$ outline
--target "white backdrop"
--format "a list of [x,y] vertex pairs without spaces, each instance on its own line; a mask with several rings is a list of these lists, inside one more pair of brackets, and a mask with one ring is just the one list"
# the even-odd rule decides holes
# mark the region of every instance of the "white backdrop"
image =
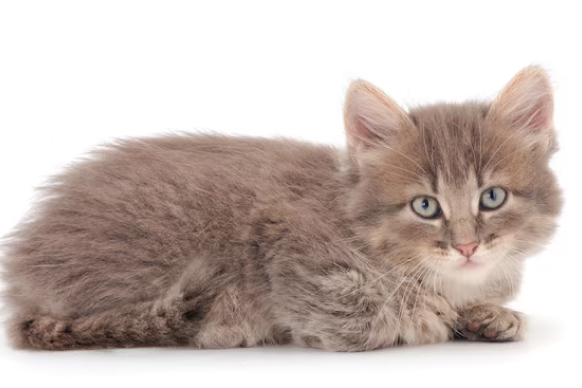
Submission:
[[559,232],[549,249],[529,261],[522,295],[511,305],[530,315],[530,332],[525,342],[514,344],[477,344],[457,343],[354,354],[335,354],[295,348],[276,348],[209,351],[152,349],[55,353],[13,351],[0,336],[0,386],[28,387],[41,383],[46,387],[101,386],[234,386],[366,386],[505,386],[538,382],[561,387],[580,386],[579,352],[582,342],[579,332],[582,258],[580,252],[582,141],[579,119],[581,76],[579,12],[571,1],[458,2],[442,1],[288,1],[188,1],[0,1],[0,235],[5,234],[30,206],[34,186],[94,146],[117,137],[157,134],[174,130],[206,130],[262,136],[280,135],[343,146],[342,103],[348,83],[358,77],[374,82],[403,105],[493,97],[515,72],[532,62],[545,66],[552,75],[556,93],[556,124],[562,149],[552,161],[567,198]]

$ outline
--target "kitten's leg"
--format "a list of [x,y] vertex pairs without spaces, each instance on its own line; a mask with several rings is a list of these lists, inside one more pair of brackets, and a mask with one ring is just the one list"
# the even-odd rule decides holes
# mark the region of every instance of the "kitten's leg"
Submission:
[[[354,269],[337,267],[323,268],[319,271],[313,268],[307,269],[300,264],[303,257],[299,256],[282,265],[277,265],[272,276],[272,285],[276,302],[274,306],[277,321],[280,325],[288,328],[291,336],[291,342],[295,345],[334,351],[362,351],[388,345],[397,342],[397,336],[394,332],[391,339],[380,345],[370,343],[370,327],[379,313],[382,296],[366,287],[366,278],[362,273]],[[397,326],[394,320],[391,325]]]
[[[281,272],[273,283],[278,296],[279,322],[286,324],[291,330],[292,342],[300,346],[336,351],[363,351],[405,344],[421,344],[443,342],[451,338],[452,317],[456,318],[456,312],[438,301],[420,299],[416,304],[413,297],[403,305],[402,289],[393,284],[379,281],[377,276],[366,276],[364,272],[354,268],[343,267],[339,265],[328,268],[321,268],[323,272],[309,272],[297,264],[301,259],[292,260],[294,265]],[[417,290],[412,291],[408,288],[409,292],[416,296]]]
[[47,316],[35,317],[22,317],[14,319],[12,331],[20,348],[56,350],[113,348],[147,346],[170,346],[191,345],[199,331],[201,321],[210,308],[212,300],[207,296],[181,294],[151,302],[144,302],[118,308],[76,319],[60,319]]
[[523,339],[523,335],[525,330],[525,321],[523,317],[520,313],[498,305],[486,303],[474,306],[459,312],[459,317],[456,330],[459,338],[477,341],[515,341]]

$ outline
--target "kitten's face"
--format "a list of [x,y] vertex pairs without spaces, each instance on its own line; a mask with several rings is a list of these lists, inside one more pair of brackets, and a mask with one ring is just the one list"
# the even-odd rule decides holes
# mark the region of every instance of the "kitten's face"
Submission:
[[[461,282],[480,283],[492,275],[501,276],[506,271],[515,270],[522,259],[538,250],[551,236],[560,207],[559,191],[547,163],[553,150],[553,129],[551,125],[551,94],[538,93],[534,102],[531,87],[546,88],[547,80],[541,70],[531,73],[518,75],[493,104],[436,105],[417,109],[405,114],[387,100],[384,113],[371,114],[376,110],[371,102],[381,94],[364,100],[367,111],[360,109],[353,128],[356,138],[349,138],[352,155],[358,169],[359,182],[352,198],[351,209],[358,222],[360,231],[373,248],[390,259],[392,263],[419,275],[425,272],[437,273]],[[347,106],[346,113],[349,134],[350,112]],[[522,110],[520,103],[531,110]],[[376,93],[366,89],[363,94]],[[519,97],[525,101],[513,101]],[[394,116],[387,121],[386,115]]]

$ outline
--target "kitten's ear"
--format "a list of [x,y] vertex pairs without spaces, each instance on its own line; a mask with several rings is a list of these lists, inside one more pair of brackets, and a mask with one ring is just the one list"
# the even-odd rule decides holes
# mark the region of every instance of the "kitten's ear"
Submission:
[[344,114],[345,125],[350,153],[356,154],[364,150],[377,147],[383,144],[388,145],[394,141],[399,132],[405,127],[412,124],[407,114],[391,99],[379,89],[364,80],[356,80],[350,86],[347,93]]
[[506,86],[493,103],[491,108],[490,117],[495,121],[493,125],[501,125],[510,129],[508,130],[521,132],[532,144],[541,146],[546,151],[553,149],[554,130],[553,125],[553,98],[552,87],[548,75],[541,67],[531,66],[520,71]]

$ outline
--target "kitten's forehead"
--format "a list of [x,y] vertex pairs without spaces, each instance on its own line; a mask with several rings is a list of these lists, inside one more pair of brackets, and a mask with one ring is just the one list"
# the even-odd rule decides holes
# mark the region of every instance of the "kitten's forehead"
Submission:
[[449,220],[456,220],[472,218],[478,214],[479,192],[479,186],[476,174],[473,169],[469,169],[466,175],[467,179],[463,182],[457,179],[457,185],[452,185],[443,178],[445,175],[437,172],[437,191],[439,199],[445,218]]
[[419,151],[416,156],[422,164],[430,173],[433,186],[436,190],[444,186],[463,187],[474,179],[480,184],[481,180],[480,174],[483,161],[483,148],[482,143],[485,126],[485,118],[489,109],[488,104],[466,103],[464,104],[439,104],[411,110],[409,114],[419,133],[421,144]]

